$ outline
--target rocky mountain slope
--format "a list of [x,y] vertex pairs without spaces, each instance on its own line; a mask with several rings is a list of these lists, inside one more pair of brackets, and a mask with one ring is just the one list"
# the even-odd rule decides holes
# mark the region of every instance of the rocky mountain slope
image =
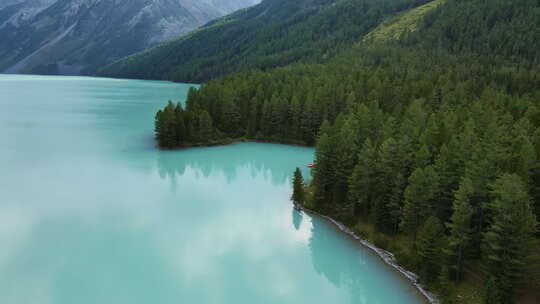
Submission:
[[211,20],[238,9],[255,4],[260,0],[238,0],[232,1],[214,0],[31,0],[9,0],[0,4],[0,71],[7,73],[74,74],[91,74],[96,68],[133,53],[193,30]]

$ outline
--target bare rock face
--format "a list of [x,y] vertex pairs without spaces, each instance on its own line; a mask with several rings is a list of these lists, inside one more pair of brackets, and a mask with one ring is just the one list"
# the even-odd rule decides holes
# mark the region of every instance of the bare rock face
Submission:
[[0,71],[6,73],[62,74],[67,75],[90,74],[100,67],[115,60],[147,48],[193,30],[211,20],[245,7],[257,4],[261,0],[1,0],[0,5]]

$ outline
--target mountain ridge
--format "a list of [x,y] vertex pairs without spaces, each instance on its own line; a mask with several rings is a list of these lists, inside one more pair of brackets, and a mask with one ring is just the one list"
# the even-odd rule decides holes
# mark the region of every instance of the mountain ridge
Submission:
[[4,38],[0,44],[0,71],[11,73],[68,74],[91,74],[99,67],[120,58],[170,39],[180,34],[188,32],[209,21],[237,9],[257,3],[259,0],[238,0],[227,3],[209,0],[202,1],[186,0],[157,0],[153,1],[139,0],[16,0],[0,8],[0,37]]
[[131,55],[107,66],[99,71],[97,75],[116,77],[170,80],[184,82],[203,82],[213,78],[248,69],[269,69],[297,62],[321,62],[349,47],[382,22],[386,18],[395,14],[426,3],[431,0],[300,0],[292,2],[287,0],[267,0],[257,5],[210,22],[195,33],[187,35],[145,51]]

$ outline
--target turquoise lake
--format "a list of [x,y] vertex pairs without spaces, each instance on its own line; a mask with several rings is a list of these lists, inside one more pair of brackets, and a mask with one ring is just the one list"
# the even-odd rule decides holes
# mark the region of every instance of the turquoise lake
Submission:
[[157,151],[153,138],[153,114],[170,99],[180,101],[184,99],[189,85],[162,82],[73,77],[0,75],[0,304],[63,304],[214,303],[237,304],[282,303],[319,303],[398,304],[423,303],[411,285],[383,263],[373,254],[323,220],[294,211],[290,201],[292,172],[298,165],[309,176],[305,165],[313,160],[313,149],[273,144],[243,143],[228,146],[171,151]]

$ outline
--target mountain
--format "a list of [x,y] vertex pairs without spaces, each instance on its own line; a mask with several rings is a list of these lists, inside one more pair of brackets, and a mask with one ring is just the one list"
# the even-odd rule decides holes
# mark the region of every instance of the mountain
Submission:
[[301,61],[305,62],[322,61],[349,47],[382,22],[388,17],[429,2],[428,0],[307,0],[265,0],[258,5],[234,13],[209,23],[195,32],[128,57],[106,67],[98,73],[105,76],[153,79],[164,79],[188,82],[201,82],[237,71],[255,68],[266,69]]
[[0,4],[0,70],[9,73],[76,74],[90,74],[97,68],[120,58],[170,39],[176,36],[193,30],[209,21],[241,8],[255,4],[260,0],[242,0],[228,1],[206,0],[40,0],[11,0]]
[[20,3],[24,2],[26,0],[4,0],[4,1],[0,3],[0,9],[4,8],[5,7]]

